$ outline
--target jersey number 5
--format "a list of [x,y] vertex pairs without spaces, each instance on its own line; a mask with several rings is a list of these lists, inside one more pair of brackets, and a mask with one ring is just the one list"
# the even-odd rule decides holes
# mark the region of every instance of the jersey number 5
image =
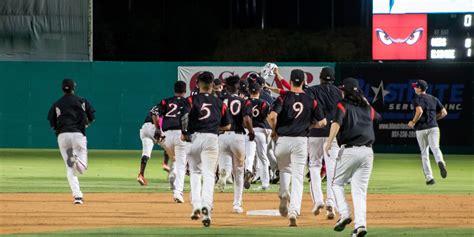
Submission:
[[294,106],[292,106],[294,111],[297,112],[296,117],[295,115],[295,119],[299,117],[303,111],[303,107],[304,108],[302,103],[301,102],[297,102],[292,105]]
[[203,120],[209,118],[211,114],[210,108],[209,107],[213,105],[208,103],[203,103],[201,109],[201,115],[204,111],[204,115],[203,115],[199,118],[197,119],[199,120]]

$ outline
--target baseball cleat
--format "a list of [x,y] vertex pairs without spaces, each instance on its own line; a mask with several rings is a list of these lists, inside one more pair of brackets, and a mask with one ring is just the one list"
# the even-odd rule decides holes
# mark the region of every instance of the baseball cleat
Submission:
[[319,205],[315,205],[312,210],[312,212],[315,216],[319,215],[321,211],[324,207],[325,206],[321,204]]
[[239,214],[243,213],[244,211],[244,209],[240,206],[234,206],[233,208],[233,212]]
[[280,200],[279,211],[281,216],[286,217],[288,214],[288,207],[290,200],[289,195],[290,194],[286,193],[281,196],[279,196]]
[[347,218],[342,218],[338,220],[334,228],[334,230],[339,232],[344,230],[346,225],[350,224],[352,221],[353,220],[349,217],[345,217]]
[[435,180],[434,179],[430,179],[432,180],[426,181],[426,185],[434,185],[435,184]]
[[206,207],[203,207],[201,210],[201,212],[203,216],[202,223],[204,227],[209,227],[211,224],[210,210]]
[[74,202],[74,204],[83,204],[84,201],[82,197],[75,197]]
[[184,203],[184,200],[182,196],[180,194],[179,196],[175,196],[174,199],[175,202],[178,203]]
[[226,172],[225,170],[221,170],[219,173],[219,178],[217,182],[216,187],[219,192],[224,192],[226,184]]
[[289,227],[297,227],[297,215],[294,213],[292,213],[288,215],[289,219]]
[[198,220],[200,218],[201,210],[199,209],[194,209],[191,215],[191,220]]
[[446,178],[447,177],[447,173],[446,166],[443,162],[438,162],[439,170],[440,168],[440,173],[442,178]]
[[244,187],[245,189],[249,189],[251,185],[251,180],[252,182],[253,175],[250,171],[246,170],[245,169],[244,176]]
[[332,206],[328,206],[326,207],[327,215],[326,213],[327,219],[333,220],[331,219],[334,219],[336,214],[335,213],[334,208]]
[[261,186],[259,190],[264,191],[266,191],[270,189],[270,187],[268,186]]
[[362,237],[366,235],[367,234],[367,230],[366,230],[365,226],[361,226],[357,228],[353,231],[352,236],[353,237]]
[[147,181],[143,175],[142,174],[138,174],[137,180],[142,186],[146,186],[147,185]]
[[164,163],[162,165],[163,170],[167,172],[170,172],[170,166],[169,168],[168,164]]

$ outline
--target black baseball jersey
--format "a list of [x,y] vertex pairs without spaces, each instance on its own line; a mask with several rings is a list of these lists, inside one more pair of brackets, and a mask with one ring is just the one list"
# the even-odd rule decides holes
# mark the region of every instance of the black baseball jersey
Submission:
[[144,123],[153,123],[152,114],[153,116],[152,112],[155,111],[159,110],[158,109],[158,108],[156,105],[152,107],[148,112],[146,117],[144,121]]
[[232,122],[232,118],[229,111],[226,106],[222,101],[211,94],[205,93],[200,93],[193,96],[188,97],[187,100],[186,106],[183,108],[185,112],[189,111],[189,118],[188,131],[191,133],[199,132],[200,133],[211,133],[218,134],[219,130],[219,126],[226,126]]
[[56,131],[56,135],[67,132],[80,132],[85,135],[85,130],[86,126],[95,119],[94,114],[95,110],[89,102],[85,99],[75,95],[71,94],[66,94],[63,96],[51,106],[48,115],[48,119],[51,127]]
[[304,93],[287,92],[285,95],[278,97],[275,101],[272,107],[272,111],[274,111],[278,114],[276,128],[278,136],[302,137],[306,137],[308,133],[308,129],[313,121],[317,120],[318,121],[324,119],[322,111],[318,105],[316,100]]
[[335,115],[337,103],[342,99],[342,94],[340,90],[335,86],[331,83],[326,83],[318,85],[307,88],[306,93],[316,99],[323,112],[324,116],[327,120],[327,126],[320,128],[314,128],[310,129],[309,136],[312,137],[328,137],[329,135],[331,121],[332,121]]
[[262,99],[266,101],[269,105],[273,104],[273,103],[275,100],[272,96],[270,91],[266,89],[261,89],[260,94],[260,99]]
[[153,108],[150,112],[152,115],[159,116],[163,116],[162,127],[162,131],[173,130],[181,130],[181,112],[187,100],[183,97],[178,96],[174,96],[163,100]]
[[235,94],[231,95],[227,93],[225,93],[221,98],[221,99],[228,109],[228,111],[232,117],[231,127],[230,131],[234,131],[237,133],[244,134],[245,132],[243,124],[243,117],[251,114],[250,110],[246,107],[245,106],[245,100],[238,95]]
[[419,106],[423,109],[422,115],[415,125],[415,130],[420,130],[427,129],[435,127],[438,127],[436,116],[440,111],[444,108],[439,99],[431,95],[427,94],[421,94],[416,96],[413,100],[413,105],[415,108]]
[[262,99],[255,98],[251,98],[246,101],[245,105],[246,109],[249,113],[249,115],[252,119],[252,121],[253,127],[266,128],[264,129],[269,128],[266,119],[269,112],[270,107],[266,101]]
[[337,107],[334,119],[334,122],[337,122],[340,126],[339,132],[337,136],[337,140],[339,145],[350,145],[357,146],[370,145],[375,142],[375,138],[373,125],[374,121],[379,119],[378,113],[370,106],[363,107],[355,105],[343,100],[337,104],[336,108]]

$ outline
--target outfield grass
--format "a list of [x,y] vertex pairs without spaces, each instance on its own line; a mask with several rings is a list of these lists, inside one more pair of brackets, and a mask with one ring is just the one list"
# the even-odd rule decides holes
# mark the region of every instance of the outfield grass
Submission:
[[[24,237],[41,236],[122,236],[126,235],[131,236],[224,236],[228,237],[233,236],[309,236],[332,236],[337,237],[346,236],[350,236],[350,227],[343,232],[336,232],[329,228],[281,228],[250,228],[246,229],[238,228],[221,228],[217,229],[213,228],[123,228],[105,229],[79,230],[58,232],[37,234],[17,234],[8,236],[22,236]],[[461,228],[461,229],[421,229],[411,228],[409,229],[379,228],[368,229],[368,236],[390,236],[417,237],[440,236],[473,236],[474,229]]]
[[[437,184],[432,186],[426,186],[424,179],[420,160],[418,154],[376,154],[374,167],[369,187],[369,193],[428,194],[472,194],[474,190],[474,155],[446,155],[445,160],[447,161],[448,179],[441,179],[437,165],[433,163],[433,170]],[[168,184],[166,180],[166,173],[161,169],[162,151],[155,151],[152,158],[148,163],[146,174],[150,186],[142,187],[135,181],[140,161],[140,151],[90,150],[89,155],[89,169],[86,175],[80,178],[82,191],[87,192],[163,192],[168,191]],[[0,149],[0,192],[70,192],[67,182],[64,164],[58,150],[42,150]],[[278,190],[278,185],[272,185],[272,191]],[[186,182],[186,190],[189,190],[189,182]],[[308,185],[305,186],[307,192]]]

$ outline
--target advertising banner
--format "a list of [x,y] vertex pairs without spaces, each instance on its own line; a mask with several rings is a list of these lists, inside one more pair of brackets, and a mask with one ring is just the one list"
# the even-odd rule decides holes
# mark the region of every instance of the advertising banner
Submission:
[[353,77],[358,79],[361,87],[370,103],[383,117],[382,122],[376,126],[376,144],[391,145],[417,144],[415,130],[408,128],[407,123],[414,117],[413,99],[416,95],[411,84],[421,78],[429,83],[427,93],[437,97],[448,111],[448,116],[438,122],[441,132],[441,144],[449,145],[464,146],[472,144],[472,78],[474,78],[474,69],[471,64],[417,64],[340,64],[341,78]]

